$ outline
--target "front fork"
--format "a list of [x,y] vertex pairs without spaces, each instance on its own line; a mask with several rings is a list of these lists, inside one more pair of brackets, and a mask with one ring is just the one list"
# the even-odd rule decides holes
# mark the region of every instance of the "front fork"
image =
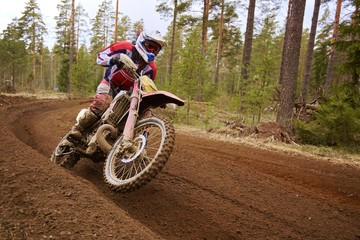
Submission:
[[[119,157],[122,156],[122,161],[126,163],[135,160],[141,154],[142,158],[146,157],[144,156],[145,152],[143,150],[139,151],[140,144],[138,147],[133,141],[134,139],[134,131],[136,123],[139,117],[140,92],[140,85],[138,81],[134,86],[130,99],[130,107],[128,115],[123,132],[123,139],[120,150],[115,154]],[[149,110],[145,112],[145,116],[149,116],[152,115],[151,111]],[[146,142],[145,135],[139,137],[142,138],[142,142]]]
[[134,135],[134,131],[135,125],[139,116],[138,109],[139,109],[140,97],[140,83],[138,79],[137,78],[137,82],[134,86],[130,99],[130,107],[128,116],[125,125],[123,133],[123,136],[125,141],[129,141],[133,139]]

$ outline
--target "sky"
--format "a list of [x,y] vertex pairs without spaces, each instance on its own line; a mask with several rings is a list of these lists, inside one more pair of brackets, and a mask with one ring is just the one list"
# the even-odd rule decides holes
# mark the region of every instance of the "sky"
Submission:
[[[134,22],[141,20],[139,19],[144,19],[144,27],[146,31],[158,30],[163,34],[165,34],[170,23],[170,19],[166,21],[154,10],[158,0],[119,0],[119,12],[130,17],[131,21]],[[52,45],[55,40],[54,27],[55,29],[55,22],[54,17],[58,15],[57,5],[62,2],[60,0],[36,0],[39,6],[44,21],[48,29],[48,37],[44,39],[47,44]],[[24,10],[26,3],[30,0],[0,0],[0,32],[2,32],[12,20],[14,17],[20,18]],[[80,3],[88,14],[91,19],[95,17],[102,0],[75,0],[76,5]],[[115,11],[115,0],[113,0],[114,9]]]
[[[164,19],[154,10],[158,0],[119,0],[119,11],[123,14],[128,15],[133,23],[142,19],[144,20],[144,28],[148,31],[159,30],[164,36],[171,21],[171,19]],[[36,0],[41,11],[43,19],[48,29],[48,35],[45,39],[45,44],[52,46],[55,41],[55,22],[54,17],[58,15],[57,6],[62,0]],[[0,32],[2,32],[12,20],[15,17],[20,18],[28,0],[0,0]],[[94,18],[102,1],[103,0],[75,0],[76,6],[79,2],[84,7],[90,18]],[[304,27],[310,28],[311,24],[311,20],[314,3],[314,0],[307,0],[304,21]],[[242,22],[242,28],[245,28],[244,24],[246,23],[246,15]],[[285,9],[285,13],[281,17],[285,18],[287,9]],[[113,0],[114,4],[114,10],[115,8],[115,0]],[[243,33],[245,30],[241,29]]]

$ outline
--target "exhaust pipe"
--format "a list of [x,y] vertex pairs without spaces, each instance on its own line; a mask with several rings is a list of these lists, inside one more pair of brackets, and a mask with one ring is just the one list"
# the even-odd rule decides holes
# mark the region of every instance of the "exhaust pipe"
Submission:
[[117,132],[115,128],[111,125],[109,124],[105,124],[101,126],[100,126],[98,130],[95,135],[97,141],[99,146],[104,153],[108,154],[110,151],[112,147],[106,140],[104,136],[104,131],[107,130],[111,132],[111,136],[114,138],[116,138],[117,134]]

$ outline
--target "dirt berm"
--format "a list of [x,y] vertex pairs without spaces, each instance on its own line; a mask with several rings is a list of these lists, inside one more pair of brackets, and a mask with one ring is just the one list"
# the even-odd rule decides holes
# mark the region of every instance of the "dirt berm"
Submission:
[[70,128],[78,111],[89,104],[89,99],[64,100],[27,98],[0,95],[0,212],[1,216],[0,231],[0,239],[221,239],[347,239],[351,240],[360,239],[360,169],[358,164],[315,158],[289,152],[273,151],[254,146],[250,146],[235,142],[228,142],[202,137],[177,128],[175,147],[171,158],[161,173],[151,182],[137,191],[125,194],[115,193],[109,190],[102,178],[102,164],[96,164],[86,159],[81,160],[72,170],[66,170],[49,161],[49,157],[59,140]]

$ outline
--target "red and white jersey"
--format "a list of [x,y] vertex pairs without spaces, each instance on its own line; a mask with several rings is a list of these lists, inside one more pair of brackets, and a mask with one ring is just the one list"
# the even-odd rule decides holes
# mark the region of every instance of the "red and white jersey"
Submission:
[[130,42],[125,41],[121,41],[113,44],[99,52],[97,58],[97,64],[102,65],[100,66],[108,67],[105,73],[104,79],[105,79],[116,85],[116,87],[120,87],[121,90],[129,90],[133,84],[135,78],[129,74],[125,69],[120,69],[115,65],[110,67],[110,59],[113,57],[120,57],[121,53],[125,54],[131,58],[138,67],[144,73],[141,75],[147,75],[150,79],[154,80],[156,75],[157,69],[156,65],[154,61],[147,63],[140,58],[142,57],[138,57],[138,59],[134,59],[134,51],[136,51],[134,45]]

